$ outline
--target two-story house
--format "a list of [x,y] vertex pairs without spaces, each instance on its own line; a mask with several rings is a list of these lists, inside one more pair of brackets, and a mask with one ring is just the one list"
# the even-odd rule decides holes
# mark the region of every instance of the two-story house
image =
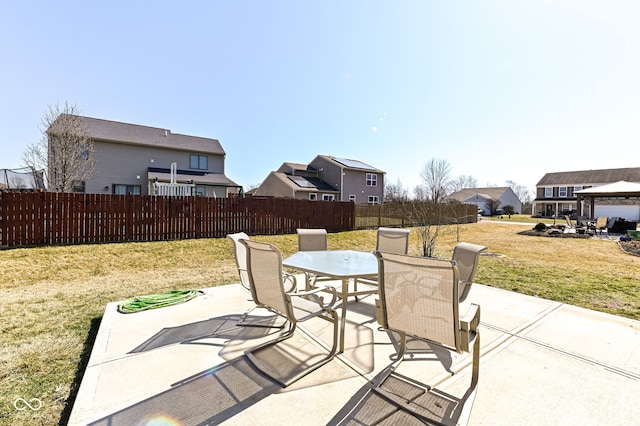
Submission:
[[253,193],[257,196],[291,197],[297,199],[351,201],[358,203],[382,203],[384,193],[384,178],[385,172],[360,161],[324,155],[317,155],[308,165],[288,162],[283,163],[278,170],[271,172]]
[[[640,168],[622,168],[620,169],[609,169],[546,173],[536,186],[536,197],[532,204],[532,215],[538,217],[551,217],[555,215],[590,216],[591,206],[587,205],[589,198],[583,198],[578,206],[577,191],[622,181],[640,183]],[[594,216],[624,217],[632,219],[638,215],[638,200],[617,197],[608,199],[604,197],[595,205]]]
[[190,194],[211,197],[226,197],[231,194],[240,192],[242,188],[225,175],[225,159],[226,153],[217,139],[199,137],[172,133],[171,130],[86,117],[81,117],[83,123],[93,144],[95,165],[92,177],[79,185],[79,191],[89,193],[124,194],[157,194],[158,184],[177,183],[190,188]]
[[512,206],[515,213],[520,213],[523,205],[513,190],[509,187],[487,187],[485,188],[465,188],[449,195],[446,200],[454,200],[466,204],[477,204],[479,212],[481,210],[483,215],[490,215],[498,212],[506,206]]

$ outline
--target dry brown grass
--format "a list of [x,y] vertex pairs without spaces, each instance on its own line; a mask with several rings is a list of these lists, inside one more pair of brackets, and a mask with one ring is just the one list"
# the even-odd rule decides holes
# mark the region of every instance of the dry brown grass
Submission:
[[[204,288],[238,281],[231,244],[226,238],[184,241],[34,248],[0,251],[0,288],[3,292],[0,332],[0,378],[2,382],[0,424],[54,424],[69,414],[71,404],[66,402],[77,386],[106,304],[117,300],[174,289]],[[505,257],[482,256],[475,282],[640,319],[640,258],[624,254],[615,242],[581,239],[561,239],[523,236],[517,233],[527,227],[508,223],[484,221],[478,224],[461,226],[460,240],[489,246],[489,252],[500,253]],[[329,234],[329,246],[334,249],[345,248],[372,250],[375,246],[375,230]],[[259,236],[254,239],[275,243],[286,257],[297,250],[295,235]],[[456,243],[456,234],[452,229],[438,239],[435,255],[449,258]],[[44,402],[40,411],[16,411],[12,403],[18,398],[39,398]],[[412,233],[411,254],[419,254],[418,241]]]

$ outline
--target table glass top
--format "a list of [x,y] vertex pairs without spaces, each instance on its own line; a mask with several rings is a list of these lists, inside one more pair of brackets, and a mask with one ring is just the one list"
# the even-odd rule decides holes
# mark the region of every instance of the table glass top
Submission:
[[308,251],[298,252],[283,260],[283,265],[303,271],[339,278],[372,276],[378,274],[378,264],[377,259],[373,253],[350,250],[327,250],[325,251]]

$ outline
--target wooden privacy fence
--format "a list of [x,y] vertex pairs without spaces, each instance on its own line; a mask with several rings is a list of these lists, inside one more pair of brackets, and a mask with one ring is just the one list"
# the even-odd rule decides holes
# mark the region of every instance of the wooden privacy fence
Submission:
[[477,222],[477,206],[473,204],[463,204],[457,203],[439,204],[416,202],[408,202],[406,203],[386,203],[378,205],[362,204],[356,205],[355,218],[355,229],[377,228],[381,226],[388,227],[407,227],[429,225],[441,225],[471,223]]
[[355,221],[354,204],[349,202],[324,202],[278,198],[247,197],[213,198],[186,196],[173,197],[134,195],[117,195],[45,192],[41,193],[0,192],[0,247],[140,241],[157,241],[194,238],[223,237],[230,233],[245,232],[250,235],[267,235],[295,233],[297,228],[324,228],[331,232],[353,230]]

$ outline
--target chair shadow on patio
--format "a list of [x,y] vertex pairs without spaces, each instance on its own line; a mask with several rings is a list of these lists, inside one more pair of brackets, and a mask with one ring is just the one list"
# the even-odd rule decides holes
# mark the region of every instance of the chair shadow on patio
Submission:
[[252,367],[244,356],[206,370],[173,384],[170,389],[89,424],[93,426],[103,426],[142,424],[198,424],[218,424],[230,418],[281,389],[279,385],[258,372]]
[[[239,314],[232,314],[208,319],[179,326],[164,328],[144,342],[129,352],[130,354],[139,353],[166,346],[180,343],[181,344],[192,343],[200,339],[210,338],[231,339],[242,338],[243,340],[256,339],[275,333],[279,332],[279,330],[266,327],[243,327],[237,324],[244,316]],[[270,317],[256,317],[266,324],[279,320],[275,317]]]
[[[414,425],[433,424],[456,425],[462,417],[463,423],[468,415],[469,407],[465,407],[465,403],[474,391],[470,389],[461,397],[457,397],[427,386],[417,381],[397,373],[389,376],[389,370],[393,367],[389,366],[381,372],[369,383],[360,388],[327,424],[332,425]],[[422,420],[401,408],[409,406],[431,421]],[[372,390],[379,385],[390,397],[386,397]]]
[[[280,384],[255,368],[244,353],[245,348],[257,345],[266,338],[271,340],[273,334],[284,333],[281,329],[239,326],[238,322],[244,317],[240,314],[231,314],[173,327],[164,328],[128,353],[134,355],[172,345],[208,345],[219,348],[218,354],[224,361],[205,370],[174,383],[166,390],[93,422],[91,426],[112,425],[148,424],[156,421],[165,424],[218,424],[229,419],[271,395],[353,378],[356,373],[338,363],[309,375],[305,379],[288,388],[282,388]],[[288,374],[294,374],[302,365],[315,362],[316,358],[324,356],[325,349],[321,348],[304,333],[297,333],[288,343],[290,348],[274,347],[260,355],[266,363],[273,363],[285,379]],[[224,342],[217,342],[213,339],[224,339]]]

